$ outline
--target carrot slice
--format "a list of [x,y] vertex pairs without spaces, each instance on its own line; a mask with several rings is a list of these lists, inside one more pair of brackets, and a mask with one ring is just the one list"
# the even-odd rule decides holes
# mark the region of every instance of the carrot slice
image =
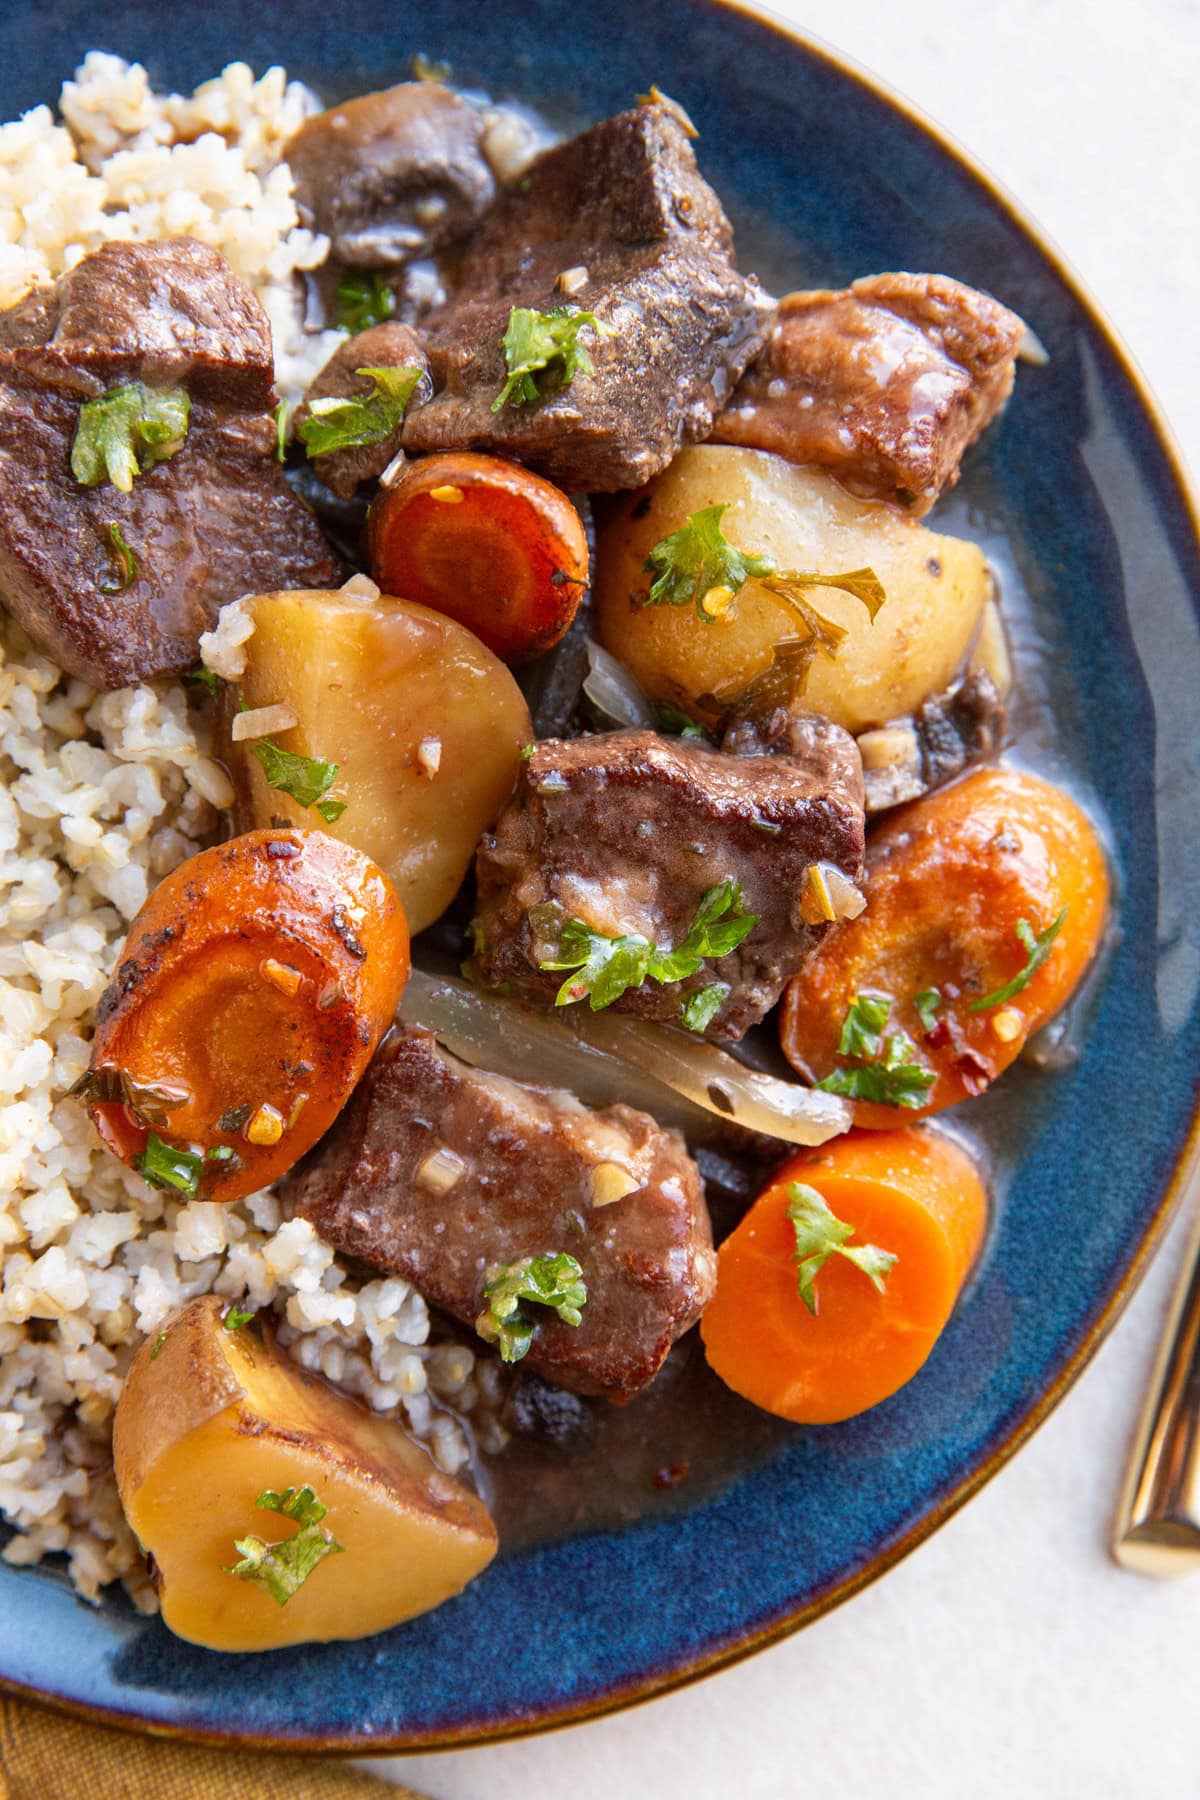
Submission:
[[[853,1133],[817,1151],[803,1153],[786,1163],[719,1251],[717,1292],[700,1324],[708,1362],[729,1387],[769,1412],[796,1422],[817,1424],[845,1420],[883,1401],[911,1379],[925,1363],[953,1308],[982,1242],[988,1207],[986,1191],[973,1162],[956,1143],[935,1131],[912,1127],[884,1133]],[[798,1292],[797,1233],[788,1215],[792,1183],[815,1189],[837,1220],[854,1229],[847,1248],[871,1245],[895,1258],[879,1289],[867,1273],[840,1254],[831,1254],[815,1278],[815,1315]]]
[[[1096,953],[1107,920],[1109,886],[1105,856],[1094,829],[1075,801],[1059,789],[1023,771],[994,766],[899,811],[869,842],[865,912],[832,928],[786,990],[781,1018],[781,1047],[799,1072],[814,1083],[857,1064],[838,1053],[845,1017],[859,994],[882,996],[890,1003],[885,1033],[901,1032],[911,1041],[911,1063],[937,1077],[918,1107],[905,1111],[869,1100],[856,1101],[855,1123],[885,1130],[980,1092],[1013,1062],[1028,1039],[1066,1004]],[[1044,960],[1023,986],[1018,981],[1030,958],[1020,923],[1036,938],[1062,918]]]
[[348,1098],[394,1013],[409,972],[408,931],[391,883],[364,854],[317,831],[273,829],[248,833],[195,855],[159,883],[131,927],[114,981],[101,1000],[89,1071],[80,1085],[101,1138],[113,1153],[170,1189],[208,1200],[232,1201],[274,1181],[323,1135]]
[[471,629],[494,654],[511,663],[522,663],[558,643],[571,623],[588,582],[588,548],[583,524],[573,505],[558,488],[512,461],[463,451],[434,455],[411,464],[399,481],[381,493],[369,515],[368,538],[372,575],[384,591],[441,611]]

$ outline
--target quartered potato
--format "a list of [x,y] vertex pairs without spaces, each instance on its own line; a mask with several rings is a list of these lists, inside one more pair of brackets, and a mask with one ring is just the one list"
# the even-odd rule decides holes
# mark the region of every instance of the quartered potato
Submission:
[[296,1643],[363,1637],[435,1607],[461,1590],[494,1557],[496,1530],[481,1500],[444,1473],[396,1423],[370,1414],[292,1362],[265,1333],[237,1323],[225,1303],[210,1294],[191,1301],[137,1353],[115,1412],[114,1460],[121,1501],[131,1527],[153,1560],[164,1622],[180,1637],[222,1651],[258,1651]]
[[[274,722],[267,739],[244,739],[229,746],[241,826],[267,825],[274,819],[323,829],[366,852],[392,879],[413,933],[430,924],[446,909],[462,881],[479,840],[512,794],[521,750],[533,735],[526,703],[508,669],[466,627],[420,604],[343,590],[278,592],[242,602],[255,621],[239,692],[241,708],[289,707],[298,722],[281,731]],[[263,741],[308,758],[339,765],[322,814],[271,783],[252,744]]]
[[729,503],[720,525],[727,538],[743,552],[773,553],[779,569],[839,574],[873,567],[888,597],[873,623],[859,599],[833,588],[808,587],[807,601],[847,632],[835,660],[815,656],[796,704],[857,732],[906,714],[955,677],[972,645],[991,586],[986,560],[977,545],[931,532],[886,503],[858,500],[830,476],[762,452],[710,445],[687,449],[649,488],[621,499],[599,535],[595,585],[598,639],[628,668],[651,696],[713,718],[699,698],[725,688],[740,689],[771,665],[776,644],[806,633],[792,607],[751,579],[721,618],[709,623],[699,617],[694,605],[645,605],[651,578],[643,566],[652,547],[704,508]]

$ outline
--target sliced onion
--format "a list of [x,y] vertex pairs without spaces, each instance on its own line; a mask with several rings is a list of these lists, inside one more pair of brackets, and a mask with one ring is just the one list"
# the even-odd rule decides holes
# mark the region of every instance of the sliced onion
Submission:
[[590,670],[583,683],[583,690],[598,713],[621,728],[653,729],[656,723],[654,711],[646,694],[627,669],[620,662],[589,637],[586,648]]
[[858,918],[865,909],[867,902],[865,896],[854,882],[835,864],[824,863],[820,865],[836,920]]
[[280,702],[240,712],[234,715],[231,728],[231,737],[234,743],[258,739],[291,729],[298,723],[298,716],[289,704]]
[[660,1124],[682,1131],[692,1144],[722,1141],[722,1127],[730,1124],[795,1145],[818,1145],[850,1128],[851,1108],[840,1098],[749,1069],[712,1044],[642,1020],[575,1007],[546,1011],[474,988],[463,981],[414,969],[401,1003],[400,1017],[433,1030],[445,1047],[465,1061],[510,1078],[567,1088],[588,1105],[631,1104],[651,1114]]

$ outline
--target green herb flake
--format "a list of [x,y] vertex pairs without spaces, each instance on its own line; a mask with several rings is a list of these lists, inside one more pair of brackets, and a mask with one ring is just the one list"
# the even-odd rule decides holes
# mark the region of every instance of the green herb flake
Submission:
[[684,710],[670,702],[659,702],[654,709],[656,725],[659,731],[669,735],[675,735],[685,739],[712,742],[711,734]]
[[936,1080],[936,1072],[917,1062],[915,1047],[904,1033],[898,1032],[883,1039],[883,1060],[866,1062],[849,1069],[837,1069],[816,1084],[819,1090],[849,1098],[913,1110],[921,1108]]
[[1039,934],[1035,934],[1029,921],[1023,918],[1018,921],[1015,928],[1016,935],[1026,952],[1026,965],[1009,981],[999,988],[970,1004],[969,1010],[973,1012],[991,1010],[1008,1003],[1028,986],[1034,975],[1044,964],[1067,916],[1068,907],[1064,907],[1056,919]]
[[174,1189],[191,1199],[197,1195],[204,1159],[199,1153],[170,1145],[160,1138],[154,1131],[149,1131],[144,1152],[137,1160],[137,1169],[153,1187]]
[[[721,522],[730,505],[724,502],[690,514],[684,525],[655,544],[645,560],[645,570],[655,575],[646,604],[694,605],[700,620],[713,623],[748,579],[772,575],[777,567],[774,556],[741,551],[726,538]],[[715,595],[724,603],[718,611]]]
[[399,367],[361,367],[354,372],[358,375],[369,377],[374,385],[370,394],[317,398],[308,403],[308,417],[297,427],[296,435],[303,444],[310,459],[339,450],[377,444],[389,438],[402,422],[408,403],[423,371],[412,364]]
[[236,1153],[231,1146],[219,1145],[208,1149],[205,1154],[206,1162],[227,1163],[236,1160]]
[[815,1286],[817,1277],[831,1255],[839,1254],[866,1274],[878,1291],[883,1292],[890,1272],[897,1261],[897,1256],[874,1245],[850,1246],[848,1242],[856,1228],[836,1218],[824,1199],[813,1187],[793,1181],[788,1186],[787,1216],[794,1228],[798,1294],[814,1317],[819,1309]]
[[75,480],[84,487],[94,487],[108,481],[123,493],[131,492],[134,479],[181,449],[189,428],[190,400],[184,388],[157,389],[135,382],[124,384],[82,404],[70,455],[70,466]]
[[343,1546],[320,1526],[328,1509],[318,1501],[312,1488],[306,1485],[298,1490],[289,1487],[281,1493],[267,1490],[256,1499],[257,1508],[273,1511],[298,1524],[300,1528],[292,1537],[270,1545],[254,1534],[234,1541],[241,1560],[233,1565],[223,1565],[225,1572],[260,1584],[281,1607],[286,1604],[327,1556],[345,1551]]
[[137,578],[140,572],[140,560],[125,538],[120,523],[113,521],[104,528],[113,555],[114,563],[113,573],[100,579],[98,584],[100,591],[106,594],[115,594],[125,591]]
[[687,979],[709,958],[719,958],[737,949],[760,919],[743,909],[741,884],[728,879],[705,891],[685,938],[674,949],[661,949],[637,933],[614,938],[598,933],[576,918],[533,920],[558,932],[556,955],[539,963],[542,969],[575,971],[560,986],[555,1005],[568,1005],[587,998],[592,1011],[601,1010],[649,979],[664,985]]
[[150,1353],[150,1361],[156,1360],[161,1353],[166,1341],[166,1332],[159,1332]]
[[888,1020],[892,1003],[888,996],[868,992],[857,994],[846,1013],[838,1043],[838,1054],[862,1059],[878,1057],[882,1049],[882,1034]]
[[918,1015],[923,1032],[927,1035],[933,1031],[937,1022],[936,1015],[942,1003],[941,991],[935,987],[913,994],[912,1004]]
[[476,1332],[487,1341],[497,1345],[503,1362],[513,1363],[523,1359],[530,1347],[536,1322],[522,1308],[523,1301],[550,1307],[563,1323],[578,1328],[588,1295],[579,1261],[566,1253],[556,1253],[523,1258],[509,1265],[492,1265],[487,1272],[484,1289],[485,1306],[475,1321]]
[[730,984],[718,982],[706,986],[693,992],[686,1000],[681,1010],[681,1022],[690,1031],[704,1033],[731,992]]
[[590,376],[594,367],[589,349],[579,335],[587,327],[599,338],[616,336],[615,328],[600,321],[593,312],[564,305],[546,312],[513,306],[502,342],[508,378],[491,406],[492,412],[498,412],[507,404],[532,404],[568,386],[578,372]]
[[205,688],[210,695],[215,697],[221,684],[221,678],[213,671],[200,664],[185,673],[184,679]]
[[[318,805],[328,793],[337,776],[339,764],[307,757],[281,748],[268,738],[252,742],[250,749],[262,767],[268,784],[272,789],[287,794],[303,807],[315,807],[328,822],[332,822],[327,812]],[[345,803],[336,801],[329,803],[338,809],[333,814],[334,819],[340,815]]]
[[345,810],[346,802],[339,799],[323,799],[316,802],[315,809],[326,823],[331,824],[337,821]]
[[235,1304],[231,1304],[223,1316],[223,1329],[228,1332],[234,1332],[241,1329],[252,1321],[256,1315],[256,1309],[245,1310],[238,1308]]
[[519,760],[523,763],[527,762],[532,758],[535,748],[535,744],[532,742],[523,745],[519,752]]
[[277,404],[274,415],[276,446],[276,459],[281,465],[286,461],[289,432],[289,407],[286,399],[281,399]]
[[336,295],[336,325],[352,335],[386,322],[395,314],[396,298],[394,291],[377,271],[368,273],[348,274],[339,283]]

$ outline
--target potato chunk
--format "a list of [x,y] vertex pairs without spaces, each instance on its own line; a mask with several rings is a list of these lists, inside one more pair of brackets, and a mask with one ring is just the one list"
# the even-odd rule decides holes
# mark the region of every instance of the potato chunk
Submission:
[[965,661],[992,585],[985,558],[973,543],[935,534],[885,503],[856,499],[830,475],[757,451],[707,444],[686,450],[649,488],[621,499],[599,537],[596,578],[597,637],[655,699],[670,701],[712,721],[716,715],[699,698],[726,687],[741,688],[770,666],[777,643],[806,633],[792,607],[751,579],[721,618],[711,623],[699,618],[694,606],[645,605],[650,579],[643,566],[651,548],[702,509],[728,502],[721,529],[739,550],[774,554],[779,568],[837,574],[872,566],[888,597],[873,623],[857,598],[832,588],[810,586],[805,595],[814,607],[847,631],[835,660],[816,656],[797,704],[856,733],[913,711],[928,694],[944,689]]
[[255,621],[238,699],[248,709],[286,705],[298,720],[292,728],[270,730],[268,741],[287,751],[339,765],[330,798],[345,801],[344,812],[327,824],[314,810],[269,784],[249,739],[230,744],[227,753],[239,793],[238,824],[266,826],[276,819],[323,829],[364,851],[391,877],[414,934],[442,914],[462,882],[479,839],[512,794],[521,749],[533,736],[527,706],[510,672],[471,632],[455,621],[416,603],[341,590],[284,592],[256,597],[243,603]]
[[[433,1608],[460,1591],[496,1554],[496,1530],[481,1500],[436,1468],[427,1453],[392,1421],[375,1417],[294,1364],[264,1331],[225,1328],[226,1304],[210,1294],[189,1302],[154,1340],[143,1345],[131,1367],[116,1412],[113,1457],[127,1521],[154,1560],[164,1621],[177,1635],[212,1649],[255,1652],[294,1643],[363,1637]],[[229,1572],[245,1556],[247,1538],[278,1547],[303,1528],[303,1508],[293,1504],[291,1517],[259,1504],[260,1496],[285,1497],[309,1488],[325,1514],[307,1529],[317,1542],[310,1570],[282,1602],[262,1579]],[[298,1560],[283,1557],[294,1575]]]

